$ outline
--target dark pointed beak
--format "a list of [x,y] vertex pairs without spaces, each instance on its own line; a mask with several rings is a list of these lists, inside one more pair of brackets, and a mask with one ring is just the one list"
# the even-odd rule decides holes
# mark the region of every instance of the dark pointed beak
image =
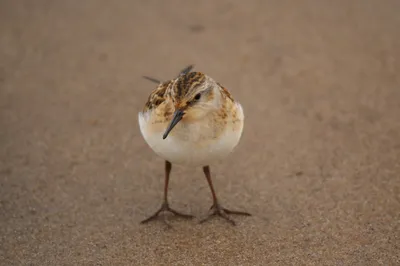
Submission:
[[167,137],[170,132],[182,118],[184,114],[184,111],[178,109],[174,112],[173,117],[165,132],[163,136],[163,139],[167,138]]

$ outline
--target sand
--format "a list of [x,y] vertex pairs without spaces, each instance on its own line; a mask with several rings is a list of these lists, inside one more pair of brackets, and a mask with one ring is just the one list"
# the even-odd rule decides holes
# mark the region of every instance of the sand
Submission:
[[[0,265],[351,265],[400,265],[400,36],[399,1],[321,1],[317,0],[299,1],[117,1],[21,1],[2,0],[0,7]],[[246,117],[244,135],[235,152],[223,162],[211,166],[217,192],[223,206],[251,212],[253,217],[232,217],[238,222],[235,228],[220,218],[202,224],[198,223],[211,205],[211,195],[201,169],[173,166],[170,191],[171,207],[197,216],[193,221],[168,218],[173,229],[167,229],[160,221],[141,226],[140,221],[154,212],[161,205],[163,182],[163,161],[150,150],[139,133],[137,114],[155,85],[140,76],[147,75],[162,79],[172,78],[187,64],[195,64],[195,69],[207,73],[228,88],[243,105]]]

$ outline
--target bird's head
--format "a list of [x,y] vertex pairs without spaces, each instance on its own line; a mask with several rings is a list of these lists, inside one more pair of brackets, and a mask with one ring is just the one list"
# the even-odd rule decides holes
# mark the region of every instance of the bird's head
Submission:
[[220,104],[220,94],[218,93],[219,85],[210,77],[200,72],[190,72],[180,76],[174,81],[169,95],[174,107],[174,112],[170,123],[166,129],[163,138],[165,139],[173,128],[182,120],[186,123],[194,122],[203,119],[203,118],[219,108]]

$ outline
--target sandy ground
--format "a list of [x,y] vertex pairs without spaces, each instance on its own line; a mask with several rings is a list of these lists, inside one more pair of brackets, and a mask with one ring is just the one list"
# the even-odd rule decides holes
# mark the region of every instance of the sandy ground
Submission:
[[[0,226],[0,265],[400,265],[400,26],[400,1],[311,1],[202,1],[23,1],[2,0],[0,4]],[[238,149],[222,163],[212,166],[217,192],[224,206],[252,212],[253,217],[234,217],[238,224],[235,228],[219,218],[204,224],[170,218],[173,229],[168,230],[159,222],[143,225],[138,224],[161,205],[163,181],[163,161],[150,150],[140,135],[137,116],[154,85],[140,77],[147,74],[161,79],[170,79],[182,68],[192,63],[227,87],[243,105],[246,115],[245,131]],[[211,196],[201,170],[174,166],[171,180],[170,201],[174,208],[203,218],[211,203]]]

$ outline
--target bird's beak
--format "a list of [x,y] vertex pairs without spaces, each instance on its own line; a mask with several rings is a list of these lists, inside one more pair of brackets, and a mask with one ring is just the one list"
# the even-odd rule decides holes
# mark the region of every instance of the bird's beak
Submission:
[[167,137],[170,132],[182,118],[184,114],[184,111],[177,109],[174,113],[172,119],[165,132],[163,136],[163,139],[167,138]]

